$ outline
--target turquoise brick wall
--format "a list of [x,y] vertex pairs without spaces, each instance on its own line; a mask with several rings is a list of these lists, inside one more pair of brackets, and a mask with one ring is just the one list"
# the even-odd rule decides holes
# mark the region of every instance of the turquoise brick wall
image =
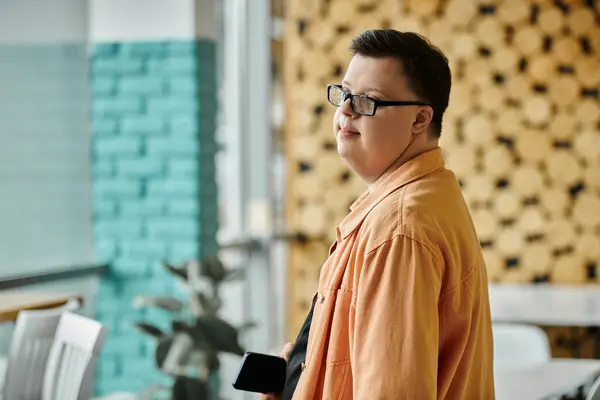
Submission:
[[168,314],[155,310],[140,311],[131,308],[131,298],[140,293],[156,293],[181,295],[179,288],[160,266],[162,260],[180,262],[216,248],[217,212],[217,192],[215,178],[215,155],[217,148],[215,137],[217,96],[215,43],[206,41],[98,44],[95,49],[92,66],[93,102],[94,217],[97,253],[112,266],[112,275],[101,282],[98,298],[98,318],[111,329],[100,362],[96,385],[98,394],[106,394],[117,391],[137,391],[148,385],[170,381],[153,366],[154,343],[133,329],[134,321],[146,321],[167,328],[169,324]]

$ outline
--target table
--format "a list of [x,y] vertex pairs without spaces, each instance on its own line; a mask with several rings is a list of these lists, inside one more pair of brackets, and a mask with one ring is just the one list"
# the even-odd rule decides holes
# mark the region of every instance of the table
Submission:
[[490,284],[489,288],[491,315],[493,322],[529,323],[534,325],[596,327],[600,326],[600,287],[589,285],[519,284]]
[[81,296],[62,293],[54,293],[20,290],[12,290],[8,291],[0,291],[0,322],[12,322],[16,321],[18,313],[22,310],[38,310],[59,307],[65,304],[72,298],[77,298],[81,303],[82,299]]
[[531,400],[546,399],[551,397],[555,398],[573,392],[581,386],[593,382],[600,374],[600,361],[584,359],[562,359],[556,358],[546,363],[533,367],[514,369],[497,369],[494,374],[495,378],[495,386],[496,400]]

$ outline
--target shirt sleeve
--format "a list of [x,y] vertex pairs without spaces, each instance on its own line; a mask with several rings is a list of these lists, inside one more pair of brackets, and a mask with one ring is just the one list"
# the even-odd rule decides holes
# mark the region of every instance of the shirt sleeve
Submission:
[[441,266],[429,248],[409,237],[397,235],[366,255],[355,288],[355,296],[351,310],[351,354],[354,398],[378,400],[397,399],[416,399],[423,400],[436,399],[439,337],[438,300],[441,288]]

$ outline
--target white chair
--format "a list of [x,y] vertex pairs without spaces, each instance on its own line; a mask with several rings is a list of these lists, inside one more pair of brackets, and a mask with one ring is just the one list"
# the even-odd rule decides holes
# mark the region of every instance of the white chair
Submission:
[[107,334],[107,329],[97,321],[89,318],[71,313],[65,312],[61,317],[49,357],[43,384],[42,400],[89,400],[92,396],[93,380],[98,358]]
[[40,400],[42,391],[42,384],[46,365],[50,351],[62,313],[68,311],[76,311],[80,306],[78,299],[72,299],[61,307],[43,310],[22,310],[18,315],[13,332],[12,341],[7,362],[7,368],[3,383],[2,398],[6,400]]
[[540,364],[551,360],[551,351],[548,338],[545,332],[540,328],[535,326],[522,324],[494,323],[493,328],[494,352],[494,366],[498,368],[517,368]]
[[585,399],[586,400],[600,400],[600,378],[597,378],[590,388],[587,392]]

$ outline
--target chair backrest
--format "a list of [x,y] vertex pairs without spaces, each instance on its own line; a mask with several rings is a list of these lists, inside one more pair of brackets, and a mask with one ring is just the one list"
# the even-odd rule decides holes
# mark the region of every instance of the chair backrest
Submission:
[[495,323],[493,327],[494,353],[494,365],[499,368],[506,367],[514,368],[530,366],[546,362],[551,359],[551,351],[547,335],[543,330],[536,326],[521,324]]
[[46,369],[43,384],[42,400],[89,400],[92,396],[92,387],[96,364],[107,334],[107,329],[97,321],[65,311],[60,319]]
[[592,385],[588,391],[586,395],[585,400],[600,400],[600,378],[597,378]]
[[54,339],[61,315],[66,311],[76,311],[80,306],[78,299],[71,299],[63,306],[56,308],[41,310],[24,310],[19,313],[15,324],[11,346],[9,352],[8,362],[3,391],[3,399],[24,400],[40,400],[42,391],[44,374],[52,343]]

